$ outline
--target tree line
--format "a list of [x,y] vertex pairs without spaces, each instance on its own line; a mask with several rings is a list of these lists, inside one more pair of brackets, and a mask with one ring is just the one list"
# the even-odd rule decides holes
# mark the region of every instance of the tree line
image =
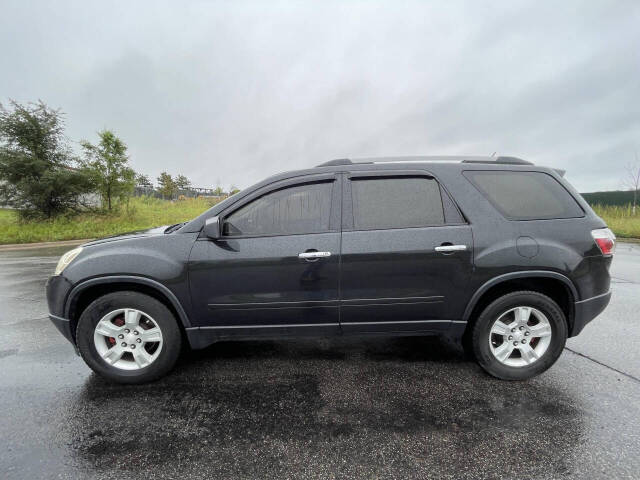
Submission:
[[[81,141],[82,156],[78,157],[73,152],[64,134],[64,114],[59,110],[51,108],[41,101],[26,104],[10,101],[10,109],[0,103],[0,203],[16,209],[23,219],[50,218],[95,207],[90,197],[98,195],[103,210],[110,211],[122,204],[132,195],[136,186],[154,188],[148,176],[141,173],[136,173],[129,163],[126,144],[113,131],[106,129],[98,132],[98,142],[94,144],[86,140]],[[180,192],[191,188],[191,181],[181,173],[175,177],[163,171],[157,179],[159,192],[163,198],[172,199]]]
[[[192,186],[190,180],[183,175],[177,175],[175,178],[166,172],[162,172],[157,179],[158,185],[157,191],[161,194],[162,197],[170,199],[175,197],[178,193],[191,190]],[[210,190],[212,195],[217,196],[232,195],[236,193],[240,190],[232,184],[227,193],[219,186]],[[137,175],[137,185],[141,187],[153,187],[153,186],[147,176],[143,175]]]

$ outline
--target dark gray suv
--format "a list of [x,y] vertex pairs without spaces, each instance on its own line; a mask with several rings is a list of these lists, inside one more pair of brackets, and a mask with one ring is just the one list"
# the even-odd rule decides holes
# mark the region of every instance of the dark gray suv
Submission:
[[561,354],[567,338],[576,335],[607,306],[611,295],[609,270],[615,243],[613,234],[557,170],[537,166],[513,157],[415,157],[331,161],[315,168],[275,175],[221,202],[190,222],[91,242],[64,254],[46,287],[51,320],[93,370],[107,378],[124,383],[140,383],[158,378],[172,369],[184,344],[198,350],[218,341],[309,336],[363,335],[442,335],[461,341],[487,372],[504,380],[526,379],[549,368]]

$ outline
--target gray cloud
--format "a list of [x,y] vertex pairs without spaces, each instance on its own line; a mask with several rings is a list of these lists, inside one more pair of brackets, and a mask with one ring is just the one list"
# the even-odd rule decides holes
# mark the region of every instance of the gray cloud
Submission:
[[0,40],[4,46],[0,74],[0,98],[27,101],[39,98],[67,113],[68,137],[94,139],[97,129],[112,128],[128,143],[134,167],[155,177],[163,170],[184,173],[200,186],[237,184],[243,187],[280,170],[308,167],[331,158],[405,154],[511,154],[567,170],[567,176],[581,191],[618,188],[625,164],[633,161],[634,150],[640,148],[640,3],[635,1],[373,2],[4,2],[0,10]]

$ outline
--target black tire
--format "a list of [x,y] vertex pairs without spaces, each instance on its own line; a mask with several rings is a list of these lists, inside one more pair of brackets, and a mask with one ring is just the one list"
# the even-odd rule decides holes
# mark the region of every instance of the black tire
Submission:
[[[555,301],[543,294],[531,291],[519,291],[507,294],[497,299],[487,306],[480,315],[473,327],[471,340],[475,357],[480,366],[491,375],[497,378],[505,380],[525,380],[533,377],[543,372],[553,365],[562,353],[565,345],[568,333],[567,322],[564,314]],[[518,306],[526,306],[536,308],[546,316],[551,326],[551,341],[546,351],[536,361],[529,365],[516,367],[503,364],[492,354],[489,344],[489,337],[494,321],[507,311]]]
[[[98,374],[114,382],[126,384],[137,384],[149,382],[157,379],[169,372],[174,366],[180,354],[182,342],[181,333],[175,318],[167,307],[157,300],[149,296],[134,291],[121,291],[105,295],[95,300],[83,311],[78,323],[76,333],[76,341],[80,354],[89,367]],[[94,342],[94,331],[99,321],[110,312],[122,308],[133,308],[141,311],[151,316],[162,332],[162,348],[156,359],[149,365],[143,368],[135,370],[124,370],[110,365],[98,354]]]

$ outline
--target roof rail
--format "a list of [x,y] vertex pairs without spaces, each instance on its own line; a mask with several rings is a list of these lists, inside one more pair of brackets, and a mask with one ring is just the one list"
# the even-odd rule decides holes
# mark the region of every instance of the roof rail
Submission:
[[343,158],[345,159],[336,159],[325,162],[316,166],[317,167],[340,166],[338,165],[350,165],[354,163],[349,159]]
[[369,158],[359,159],[355,162],[348,158],[330,160],[315,167],[324,167],[359,164],[386,163],[413,163],[450,161],[463,163],[484,164],[528,165],[534,165],[533,163],[516,157],[506,156],[490,157],[486,156],[418,156],[414,157],[389,157]]
[[533,163],[516,157],[506,156],[500,156],[498,157],[490,157],[486,159],[468,159],[462,160],[462,163],[493,163],[498,164],[521,165],[534,165]]

